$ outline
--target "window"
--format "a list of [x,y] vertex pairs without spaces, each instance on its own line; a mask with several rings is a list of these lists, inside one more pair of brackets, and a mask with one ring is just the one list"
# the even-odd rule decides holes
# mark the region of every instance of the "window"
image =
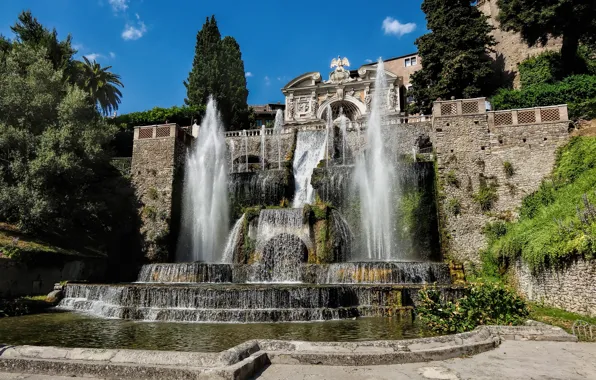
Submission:
[[405,59],[405,67],[408,67],[413,66],[417,64],[417,57],[410,57]]
[[256,123],[257,127],[261,127],[263,124],[263,120],[259,120],[261,119],[257,120],[256,119]]

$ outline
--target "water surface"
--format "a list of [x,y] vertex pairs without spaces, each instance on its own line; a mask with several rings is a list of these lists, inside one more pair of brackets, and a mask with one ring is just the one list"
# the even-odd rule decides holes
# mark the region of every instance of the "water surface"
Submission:
[[0,344],[103,348],[118,348],[187,351],[216,352],[224,350],[251,339],[268,339],[318,341],[346,341],[391,340],[408,339],[431,335],[422,324],[405,319],[393,318],[362,318],[351,320],[299,323],[212,324],[206,323],[190,323],[144,322],[97,318],[82,314],[66,312],[52,312],[43,314],[18,317],[0,318]]

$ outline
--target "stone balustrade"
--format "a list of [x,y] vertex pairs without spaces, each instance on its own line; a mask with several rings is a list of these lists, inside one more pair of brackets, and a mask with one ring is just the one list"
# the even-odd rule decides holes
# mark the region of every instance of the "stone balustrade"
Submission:
[[568,121],[568,114],[567,105],[556,105],[558,106],[539,107],[523,109],[496,111],[488,112],[488,121],[489,127],[511,126],[520,125],[538,124],[555,122]]
[[437,101],[433,103],[433,117],[441,117],[456,116],[469,115],[486,114],[486,98],[482,97],[483,98],[466,99],[443,101]]
[[182,141],[186,142],[191,137],[185,129],[174,123],[166,124],[144,126],[139,126],[134,128],[134,140],[153,139],[174,137],[178,137]]

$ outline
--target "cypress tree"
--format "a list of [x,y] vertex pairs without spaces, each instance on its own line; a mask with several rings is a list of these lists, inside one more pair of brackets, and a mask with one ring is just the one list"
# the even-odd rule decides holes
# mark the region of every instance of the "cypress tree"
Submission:
[[460,98],[468,98],[485,95],[489,95],[492,89],[491,78],[494,73],[491,59],[488,55],[490,47],[495,45],[495,41],[490,33],[492,28],[487,22],[487,16],[483,15],[469,0],[423,0],[422,9],[426,13],[427,27],[431,32],[418,38],[416,42],[423,67],[412,76],[412,88],[411,93],[415,99],[415,106],[411,111],[429,113],[432,107],[432,102],[439,98],[445,100],[451,97]]
[[206,105],[210,95],[216,100],[226,129],[240,129],[248,126],[248,108],[247,101],[248,93],[242,58],[239,45],[233,37],[226,37],[222,39],[214,16],[208,18],[202,28],[197,35],[193,66],[188,78],[184,83],[187,89],[187,97],[184,102],[190,106],[200,107]]

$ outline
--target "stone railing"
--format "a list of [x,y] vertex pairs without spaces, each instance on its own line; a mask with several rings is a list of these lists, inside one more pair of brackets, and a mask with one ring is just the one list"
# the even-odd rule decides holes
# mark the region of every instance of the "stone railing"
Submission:
[[455,116],[485,114],[486,112],[486,98],[481,98],[467,99],[443,101],[437,101],[433,103],[433,116],[438,117]]
[[521,109],[497,111],[492,111],[488,113],[488,123],[490,127],[525,125],[555,122],[568,121],[568,114],[567,105],[557,105],[559,106],[538,107],[525,109]]
[[180,139],[181,141],[186,142],[186,140],[191,138],[187,131],[183,128],[174,123],[175,124],[165,124],[146,126],[139,126],[134,128],[134,140],[154,139],[176,137]]
[[[242,137],[246,136],[248,137],[261,136],[262,129],[252,129],[248,130],[240,130],[236,131],[224,132],[224,137]],[[264,131],[266,136],[271,136],[276,134],[275,130],[271,128],[266,128]],[[281,134],[293,133],[291,128],[282,128]]]

